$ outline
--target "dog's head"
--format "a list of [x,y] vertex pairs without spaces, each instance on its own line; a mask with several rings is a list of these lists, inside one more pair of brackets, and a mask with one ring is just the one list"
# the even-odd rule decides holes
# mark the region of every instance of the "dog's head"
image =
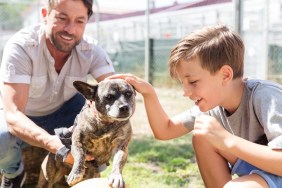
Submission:
[[88,100],[92,102],[90,106],[93,110],[97,111],[100,118],[105,119],[117,121],[122,121],[126,120],[130,118],[134,112],[135,108],[135,97],[136,93],[132,86],[122,79],[107,79],[100,82],[96,85],[91,85],[85,82],[77,81],[73,82],[74,87]]

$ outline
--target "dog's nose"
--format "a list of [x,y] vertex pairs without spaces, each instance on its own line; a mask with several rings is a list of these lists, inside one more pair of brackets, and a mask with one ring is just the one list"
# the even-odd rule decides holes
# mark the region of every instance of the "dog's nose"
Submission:
[[129,110],[129,106],[127,105],[121,105],[120,108],[120,112],[127,112]]

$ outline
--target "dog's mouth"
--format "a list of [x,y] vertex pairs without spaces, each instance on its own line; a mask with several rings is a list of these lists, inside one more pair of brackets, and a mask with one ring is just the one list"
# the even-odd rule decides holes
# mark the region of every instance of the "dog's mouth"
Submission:
[[108,116],[112,119],[118,121],[122,121],[127,120],[131,117],[132,113],[127,112],[126,114],[125,112],[119,113],[117,115],[117,113],[110,111],[109,110]]
[[129,119],[130,117],[131,116],[125,117],[112,117],[111,115],[111,119],[115,121],[125,121]]

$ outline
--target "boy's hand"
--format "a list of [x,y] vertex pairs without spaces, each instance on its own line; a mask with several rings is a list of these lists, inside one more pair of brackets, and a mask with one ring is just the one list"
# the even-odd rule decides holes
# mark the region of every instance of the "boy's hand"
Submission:
[[196,135],[200,135],[204,136],[205,139],[215,147],[219,149],[222,149],[226,147],[226,142],[230,135],[230,133],[224,129],[222,125],[213,117],[206,115],[201,115],[195,119],[194,129],[193,134]]
[[143,95],[149,94],[153,92],[154,89],[153,88],[151,84],[140,78],[131,74],[116,74],[111,76],[110,76],[106,79],[114,79],[118,78],[123,79],[133,86],[137,92],[138,92]]

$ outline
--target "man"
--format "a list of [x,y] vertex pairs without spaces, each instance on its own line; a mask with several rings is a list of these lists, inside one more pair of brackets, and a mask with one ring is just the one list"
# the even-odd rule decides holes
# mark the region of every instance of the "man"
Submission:
[[2,179],[1,188],[10,187],[20,188],[23,185],[25,178],[24,166],[21,155],[21,148],[24,142],[34,146],[43,148],[53,153],[63,155],[59,157],[63,158],[64,162],[72,164],[73,159],[70,153],[62,151],[63,145],[58,137],[54,135],[54,129],[61,126],[66,127],[72,126],[76,115],[81,109],[84,104],[84,98],[76,92],[72,85],[74,80],[86,80],[89,73],[99,82],[110,75],[114,74],[114,69],[110,60],[104,50],[98,46],[96,41],[83,35],[85,28],[87,22],[92,13],[92,0],[49,0],[47,7],[42,8],[43,24],[23,29],[14,35],[8,42],[4,50],[1,66],[1,95],[3,106],[0,111],[0,168],[3,175]]

